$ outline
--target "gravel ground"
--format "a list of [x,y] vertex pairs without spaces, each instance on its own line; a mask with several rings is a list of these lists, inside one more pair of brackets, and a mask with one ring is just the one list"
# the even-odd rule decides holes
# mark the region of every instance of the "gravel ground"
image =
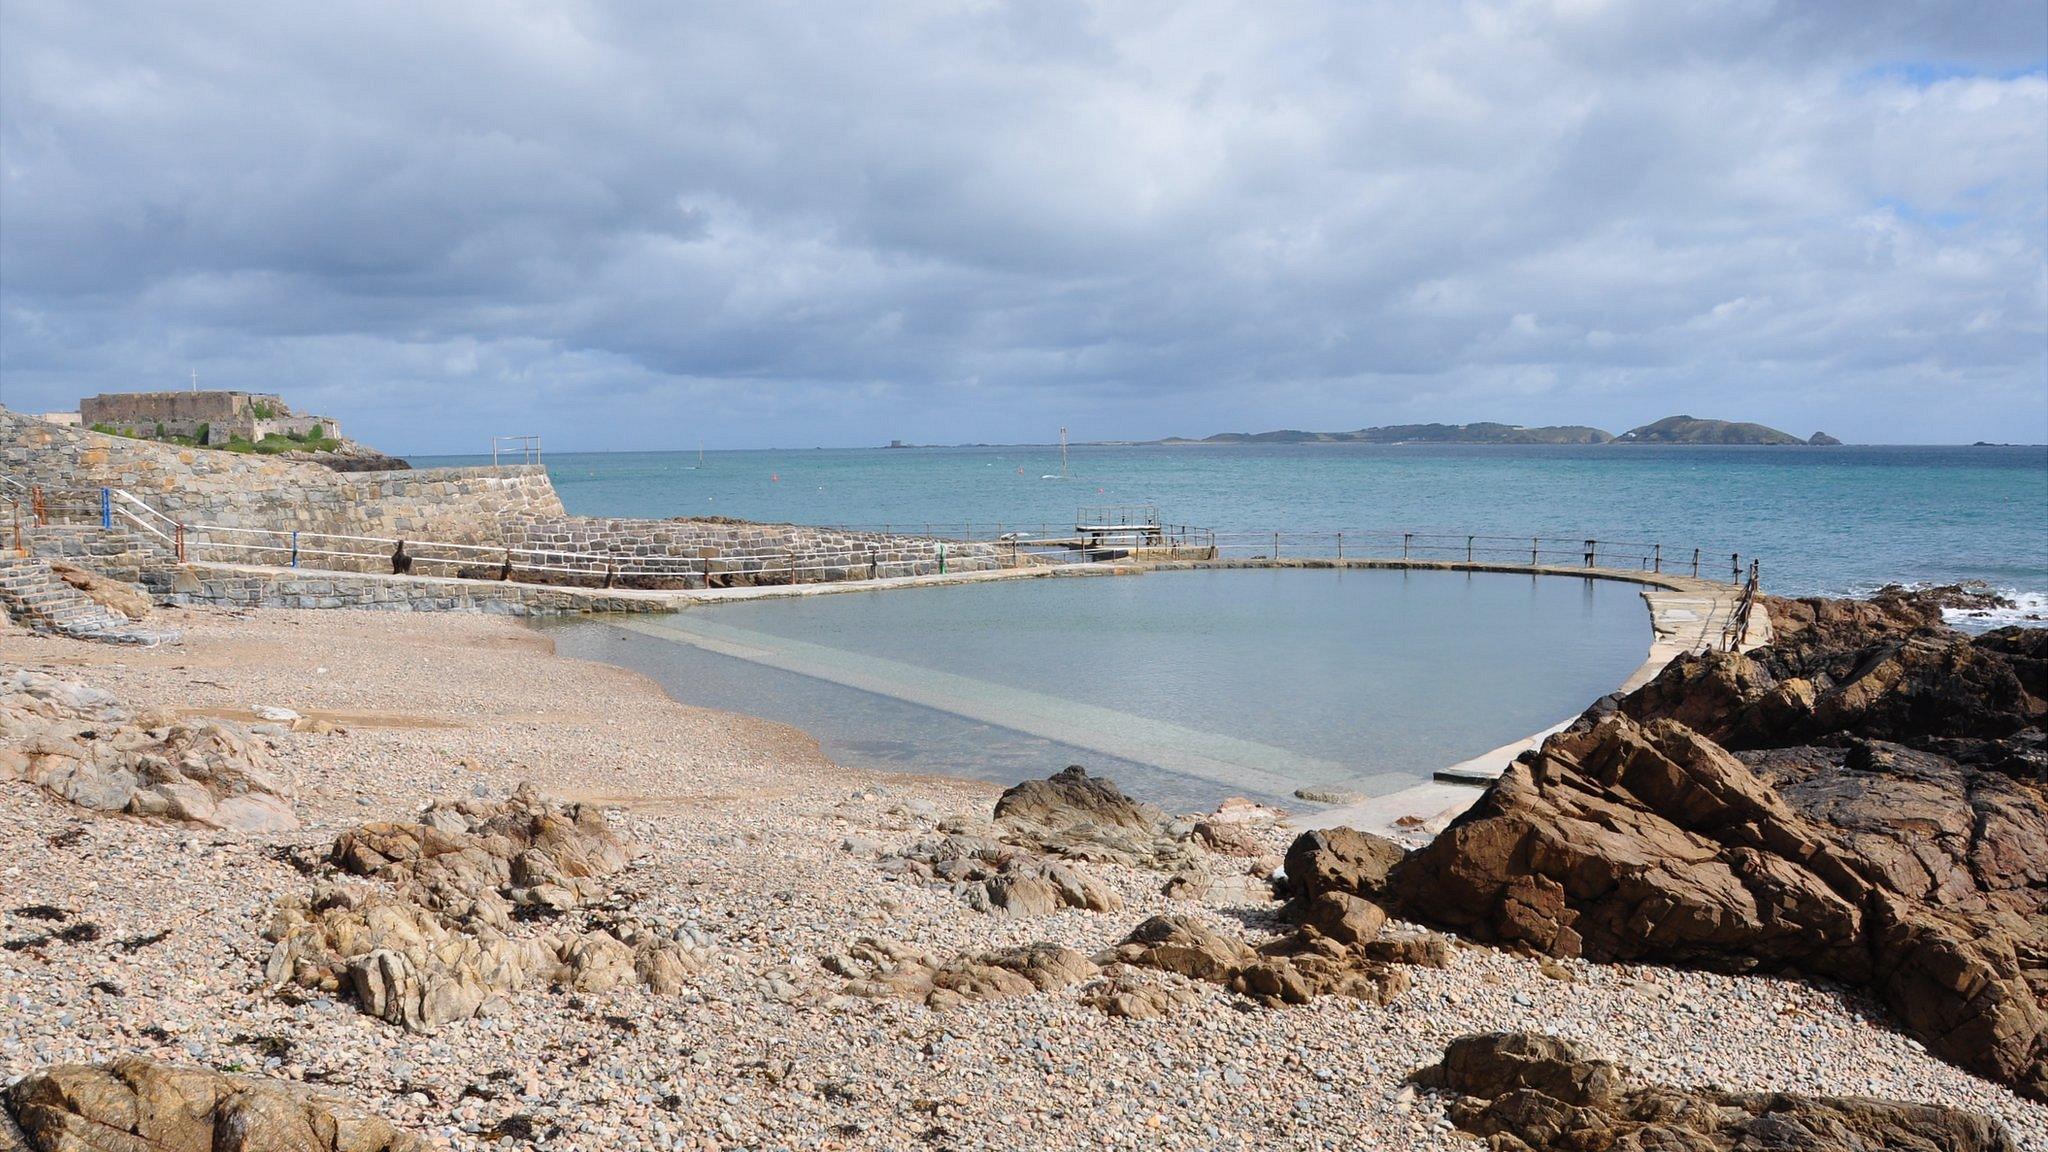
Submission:
[[[553,656],[547,640],[513,622],[465,615],[161,610],[162,623],[184,630],[183,645],[140,652],[16,634],[0,636],[0,660],[87,681],[138,705],[171,705],[229,717],[265,704],[338,720],[344,733],[274,735],[306,828],[257,837],[89,814],[17,782],[0,787],[0,974],[0,1079],[46,1064],[136,1054],[325,1083],[444,1145],[606,1149],[1468,1148],[1402,1079],[1461,1033],[1527,1027],[1580,1039],[1647,1076],[1673,1083],[1890,1097],[1955,1105],[2001,1116],[2026,1147],[2048,1151],[2048,1110],[1931,1058],[1860,999],[1806,982],[1631,966],[1550,965],[1481,948],[1461,949],[1449,969],[1413,969],[1414,987],[1384,1009],[1335,998],[1297,1009],[1260,1010],[1211,987],[1167,1021],[1109,1019],[1069,990],[948,1010],[846,997],[818,961],[862,935],[887,935],[943,954],[1044,938],[1095,953],[1153,912],[1196,912],[1255,939],[1273,930],[1270,907],[1204,907],[1159,896],[1160,874],[1106,866],[1090,869],[1125,895],[1124,910],[1006,921],[971,911],[948,892],[885,879],[874,857],[926,834],[949,813],[986,817],[997,791],[980,783],[857,772],[830,764],[802,732],[750,718],[681,706],[633,673]],[[273,900],[306,892],[311,882],[277,854],[289,845],[322,852],[339,829],[370,819],[407,819],[430,799],[506,792],[528,779],[552,796],[603,801],[648,853],[622,880],[635,912],[694,921],[715,946],[715,961],[686,995],[521,993],[509,1013],[413,1036],[336,1002],[265,987],[261,933]],[[60,923],[19,913],[38,904],[70,912]],[[69,927],[77,939],[22,943]]]

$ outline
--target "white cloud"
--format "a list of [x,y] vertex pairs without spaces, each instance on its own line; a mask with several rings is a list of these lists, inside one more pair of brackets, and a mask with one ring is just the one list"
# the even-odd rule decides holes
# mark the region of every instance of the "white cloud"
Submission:
[[2048,437],[2048,64],[2036,4],[1978,5],[1962,20],[1923,5],[1519,3],[1432,6],[1272,3],[662,7],[492,4],[159,7],[13,0],[0,10],[0,387],[9,405],[59,407],[83,393],[183,379],[284,389],[399,449],[467,447],[510,420],[585,446],[654,446],[685,416],[712,443],[849,442],[1000,438],[1020,419],[1083,424],[1103,437],[1420,418],[1628,424],[1687,409],[1871,439]]

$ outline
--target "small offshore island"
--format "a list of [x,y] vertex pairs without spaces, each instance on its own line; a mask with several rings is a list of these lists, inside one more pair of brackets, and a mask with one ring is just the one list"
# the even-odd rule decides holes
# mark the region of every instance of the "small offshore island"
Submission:
[[[504,614],[640,613],[861,587],[894,597],[950,582],[1129,574],[1194,563],[1162,541],[1045,568],[995,544],[704,519],[642,522],[569,516],[538,465],[369,471],[94,432],[0,410],[0,469],[11,482],[0,673],[0,944],[0,1146],[217,1148],[1282,1147],[1619,1147],[2011,1150],[2048,1143],[2047,873],[2048,629],[1951,630],[1941,609],[1980,593],[1889,588],[1866,600],[1786,599],[1685,574],[1618,569],[1607,555],[1480,561],[1372,556],[1256,563],[1515,571],[1646,584],[1657,641],[1632,682],[1473,778],[1364,800],[1303,790],[1300,812],[1234,799],[1202,812],[1168,813],[1078,765],[1012,785],[845,768],[787,726],[678,704],[643,676],[576,659]],[[639,588],[627,577],[667,557],[674,575]],[[784,569],[759,563],[764,540],[788,548]]]
[[1707,419],[1678,414],[1614,435],[1598,428],[1580,425],[1531,427],[1489,422],[1458,424],[1418,424],[1372,427],[1346,432],[1311,432],[1284,430],[1256,433],[1220,433],[1200,439],[1168,438],[1154,443],[1173,444],[1310,444],[1325,443],[1416,444],[1420,443],[1530,445],[1669,444],[1793,446],[1836,446],[1843,442],[1821,431],[1805,439],[1760,424]]

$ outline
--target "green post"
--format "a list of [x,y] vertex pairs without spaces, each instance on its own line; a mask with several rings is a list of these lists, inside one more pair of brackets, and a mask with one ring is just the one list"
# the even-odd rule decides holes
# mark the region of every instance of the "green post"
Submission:
[[946,570],[946,557],[945,544],[941,542],[937,546],[938,558],[938,568],[939,574],[945,574]]

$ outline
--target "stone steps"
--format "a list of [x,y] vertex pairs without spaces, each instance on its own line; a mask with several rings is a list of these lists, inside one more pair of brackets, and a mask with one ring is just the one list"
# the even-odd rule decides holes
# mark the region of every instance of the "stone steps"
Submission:
[[84,640],[150,646],[179,638],[176,632],[139,628],[125,617],[106,608],[59,578],[43,558],[0,554],[0,607],[14,621],[33,630]]

